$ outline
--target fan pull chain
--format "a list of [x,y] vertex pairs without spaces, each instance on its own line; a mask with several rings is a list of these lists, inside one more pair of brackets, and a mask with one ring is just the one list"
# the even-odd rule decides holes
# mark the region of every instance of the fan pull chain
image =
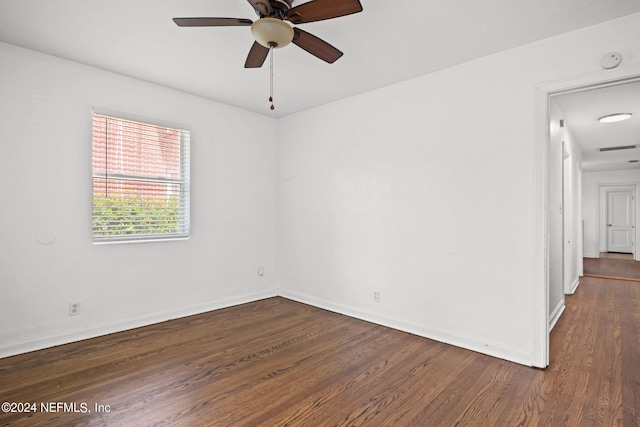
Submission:
[[274,111],[275,107],[273,103],[273,53],[274,45],[270,46],[270,94],[269,101],[271,104],[270,109]]

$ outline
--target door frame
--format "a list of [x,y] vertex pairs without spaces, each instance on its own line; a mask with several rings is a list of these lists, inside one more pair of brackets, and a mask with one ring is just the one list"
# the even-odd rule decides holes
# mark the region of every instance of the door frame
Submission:
[[608,243],[608,239],[607,235],[608,231],[608,205],[607,196],[609,192],[622,191],[628,191],[633,193],[634,200],[633,205],[633,223],[634,227],[633,236],[633,240],[634,244],[632,253],[635,261],[637,252],[635,245],[638,239],[637,214],[638,191],[636,183],[620,184],[599,184],[599,197],[598,228],[596,235],[598,251],[598,259],[601,252],[607,252]]
[[615,85],[640,80],[640,64],[636,64],[575,77],[538,84],[535,88],[534,166],[535,195],[534,258],[535,285],[533,291],[533,320],[532,365],[541,368],[546,368],[549,363],[549,331],[548,312],[549,278],[548,193],[549,180],[548,173],[548,146],[550,139],[550,97],[557,94],[581,91],[594,88]]

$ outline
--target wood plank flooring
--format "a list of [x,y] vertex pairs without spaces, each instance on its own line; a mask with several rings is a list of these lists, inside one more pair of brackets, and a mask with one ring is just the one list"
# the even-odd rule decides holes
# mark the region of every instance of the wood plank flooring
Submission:
[[599,254],[599,258],[606,259],[604,258],[611,259],[618,259],[633,260],[634,258],[633,254],[622,253],[610,252],[600,252]]
[[[567,309],[551,335],[551,365],[545,370],[529,368],[280,298],[273,298],[0,360],[0,402],[36,403],[36,413],[0,413],[0,426],[64,426],[71,425],[106,426],[542,426],[639,426],[640,422],[640,284],[584,277],[576,294],[567,298]],[[43,412],[43,406],[59,412]]]
[[584,258],[584,275],[590,277],[605,278],[640,282],[640,261],[633,260],[632,255],[626,254],[601,253],[601,258]]

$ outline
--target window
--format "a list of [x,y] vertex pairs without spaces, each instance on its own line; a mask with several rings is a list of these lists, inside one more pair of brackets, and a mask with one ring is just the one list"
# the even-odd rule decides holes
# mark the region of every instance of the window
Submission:
[[165,239],[186,238],[190,235],[189,153],[190,131],[93,113],[92,160],[93,198],[93,242],[142,241]]

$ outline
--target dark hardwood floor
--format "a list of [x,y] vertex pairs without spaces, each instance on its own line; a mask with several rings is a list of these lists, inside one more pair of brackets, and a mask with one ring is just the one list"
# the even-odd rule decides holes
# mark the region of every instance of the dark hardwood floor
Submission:
[[603,278],[626,280],[640,282],[640,262],[633,259],[633,255],[629,254],[605,253],[601,253],[599,258],[584,258],[584,263],[583,267],[585,276]]
[[108,426],[442,426],[638,426],[640,417],[640,283],[583,278],[576,294],[567,298],[567,309],[551,335],[551,365],[545,370],[534,369],[472,352],[280,298],[274,298],[0,360],[0,401],[19,404],[36,403],[35,413],[0,413],[0,425],[23,426],[103,425]]

